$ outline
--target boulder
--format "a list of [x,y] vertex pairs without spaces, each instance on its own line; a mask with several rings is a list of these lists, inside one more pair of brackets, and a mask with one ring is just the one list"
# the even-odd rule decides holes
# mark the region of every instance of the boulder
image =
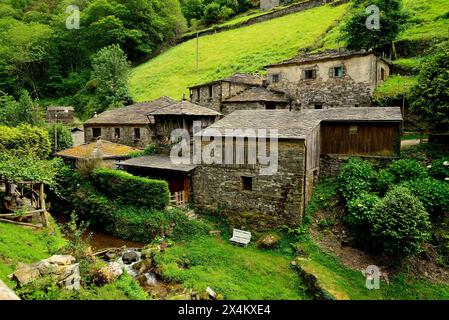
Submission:
[[119,277],[123,274],[123,270],[120,264],[116,262],[111,262],[97,271],[96,271],[93,277],[94,282],[99,285],[108,284],[113,282]]
[[139,256],[136,252],[132,251],[127,251],[129,252],[125,252],[122,257],[123,263],[127,264],[128,265],[138,261],[139,260]]
[[65,266],[74,264],[76,262],[76,258],[72,256],[68,255],[55,255],[47,259],[40,261],[43,262],[47,262],[50,264],[58,265],[61,266]]
[[278,235],[274,234],[268,234],[264,236],[257,241],[257,247],[260,249],[273,249],[279,246],[280,237]]
[[9,301],[16,300],[20,300],[20,298],[16,295],[14,291],[12,290],[1,281],[3,280],[0,280],[0,301],[5,301],[5,300]]
[[17,284],[21,287],[26,285],[36,280],[41,276],[40,272],[35,266],[27,264],[19,263],[17,269],[12,276],[11,279],[17,282]]

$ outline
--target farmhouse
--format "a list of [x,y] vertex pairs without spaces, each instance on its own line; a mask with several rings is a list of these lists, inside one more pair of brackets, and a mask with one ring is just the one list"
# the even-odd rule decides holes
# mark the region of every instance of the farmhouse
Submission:
[[264,87],[253,87],[246,90],[235,96],[229,98],[223,101],[222,110],[223,114],[229,114],[237,110],[263,110],[282,109],[286,109],[290,107],[291,101],[284,96],[286,95],[280,92],[271,91]]
[[256,86],[262,86],[264,79],[261,77],[245,74],[236,74],[227,78],[220,80],[190,87],[190,100],[201,105],[212,109],[221,112],[222,101],[238,94],[249,88]]
[[[222,136],[218,139],[227,139],[227,130],[264,129],[277,129],[277,143],[278,165],[277,172],[271,175],[260,175],[262,164],[258,160],[255,164],[249,162],[247,154],[243,164],[237,162],[235,156],[232,164],[202,164],[196,168],[193,178],[193,203],[197,209],[222,213],[228,217],[236,214],[251,220],[251,224],[254,228],[266,229],[286,225],[292,226],[301,223],[306,205],[312,194],[313,187],[319,176],[321,166],[333,166],[327,164],[327,156],[339,157],[337,162],[352,156],[391,158],[399,155],[401,115],[400,108],[341,108],[339,109],[292,111],[286,110],[246,110],[236,111],[201,132],[201,136],[214,136],[218,130]],[[271,142],[266,144],[270,153],[275,151]],[[249,146],[249,138],[244,138],[244,146]],[[234,139],[234,150],[241,143]]]
[[294,101],[298,109],[323,109],[337,107],[371,107],[371,98],[375,88],[390,76],[391,64],[388,60],[378,56],[373,51],[346,51],[328,50],[313,54],[302,54],[290,60],[268,66],[267,68],[269,88],[283,90]]
[[162,98],[149,102],[138,103],[127,107],[108,110],[92,118],[84,123],[85,142],[89,143],[100,138],[112,142],[140,148],[144,147],[153,142],[154,136],[151,126],[154,124],[154,119],[147,116],[150,112],[169,105],[176,102],[168,97],[162,97]]

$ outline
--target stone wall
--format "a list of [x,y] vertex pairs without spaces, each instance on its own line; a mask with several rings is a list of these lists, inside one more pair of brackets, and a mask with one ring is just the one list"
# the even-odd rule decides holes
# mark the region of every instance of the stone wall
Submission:
[[267,11],[271,9],[280,5],[280,0],[260,0],[260,9],[264,11]]
[[[266,106],[264,102],[225,102],[222,107],[222,111],[223,115],[227,115],[237,110],[265,110]],[[284,103],[280,103],[275,105],[276,110],[277,109],[285,109],[290,107]]]
[[[93,132],[93,128],[101,128],[101,139],[112,142],[125,145],[132,147],[143,148],[154,141],[154,135],[152,131],[147,125],[134,125],[100,126],[91,126],[85,125],[84,127],[85,143],[90,143],[94,141]],[[135,139],[134,128],[140,128],[140,140]],[[120,139],[115,138],[115,128],[120,128]]]
[[[198,209],[224,215],[233,227],[240,228],[245,227],[251,230],[262,230],[271,229],[283,225],[295,226],[301,223],[304,209],[303,193],[304,183],[304,140],[288,141],[280,140],[279,145],[279,169],[277,173],[271,176],[263,176],[259,174],[259,165],[253,166],[200,165],[195,171],[193,178],[193,204]],[[246,191],[242,189],[242,177],[253,177],[252,191]],[[244,226],[243,220],[247,220]]]
[[[350,158],[355,156],[339,155],[322,155],[320,158],[320,177],[331,176],[336,176],[339,174],[341,165],[347,163]],[[356,157],[372,162],[374,166],[378,168],[387,166],[391,162],[396,158],[388,157]]]

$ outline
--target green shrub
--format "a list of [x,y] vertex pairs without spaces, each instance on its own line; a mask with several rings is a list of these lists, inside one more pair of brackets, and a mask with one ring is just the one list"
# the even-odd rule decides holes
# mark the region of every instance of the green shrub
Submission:
[[343,217],[343,221],[348,228],[355,243],[359,245],[367,244],[370,240],[371,236],[373,208],[381,199],[376,195],[371,194],[367,193],[362,193],[360,196],[354,199],[350,200],[347,206],[348,210],[347,214]]
[[20,125],[20,126],[13,128],[12,127],[0,126],[0,153],[7,151],[17,156],[20,156],[29,154],[33,154],[39,158],[43,159],[48,157],[51,152],[51,144],[48,133],[46,130],[28,125]]
[[187,216],[182,212],[177,210],[169,210],[165,212],[157,211],[152,211],[142,208],[137,208],[128,206],[116,205],[117,209],[111,212],[109,215],[106,231],[110,232],[114,235],[124,239],[149,243],[159,237],[167,237],[177,241],[184,241],[202,235],[206,235],[210,229],[207,225],[199,221],[193,220],[189,220]]
[[164,210],[167,205],[169,204],[170,196],[168,185],[166,181],[148,179],[146,178],[134,176],[126,172],[109,169],[97,169],[92,172],[92,180],[95,187],[101,192],[110,198],[122,203],[154,210]]
[[67,127],[62,124],[59,124],[55,125],[50,125],[48,126],[48,130],[49,138],[54,149],[55,143],[55,130],[56,128],[57,138],[57,151],[65,150],[70,148],[73,147],[73,140],[71,132]]
[[424,179],[419,179],[408,182],[407,181],[404,185],[411,190],[414,195],[422,202],[429,214],[434,215],[441,215],[445,213],[449,212],[449,184],[432,178],[426,178]]
[[341,193],[347,202],[354,198],[358,197],[360,195],[364,192],[369,192],[372,186],[372,182],[375,175],[374,169],[370,163],[357,158],[352,158],[345,164],[341,168],[339,176],[339,189]]
[[383,193],[384,193],[389,190],[389,188],[393,186],[395,183],[395,176],[387,169],[384,169],[380,170],[377,176],[377,189]]
[[376,248],[395,258],[400,258],[413,256],[421,251],[421,246],[425,241],[429,239],[431,225],[429,220],[429,216],[421,202],[406,187],[398,186],[389,191],[384,198],[375,205],[372,211],[372,233],[374,241],[373,244]]
[[387,170],[394,178],[393,183],[399,183],[416,179],[425,178],[427,175],[427,171],[425,167],[418,161],[413,159],[401,159],[391,163]]
[[449,178],[449,159],[448,157],[437,160],[434,161],[429,169],[429,174],[434,178],[440,180],[444,180],[448,178]]

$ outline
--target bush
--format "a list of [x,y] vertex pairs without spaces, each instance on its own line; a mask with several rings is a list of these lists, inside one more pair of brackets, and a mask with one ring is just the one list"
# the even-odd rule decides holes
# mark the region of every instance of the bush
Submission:
[[377,176],[377,188],[380,192],[384,193],[388,191],[390,187],[392,187],[395,183],[395,176],[387,169],[384,169],[380,170]]
[[191,220],[182,212],[175,210],[169,210],[165,212],[159,211],[152,211],[142,208],[138,208],[116,204],[116,210],[112,211],[108,214],[108,221],[106,225],[106,230],[116,236],[124,239],[148,243],[153,241],[158,237],[165,237],[170,238],[176,241],[184,241],[202,235],[206,235],[210,229],[207,225],[199,221]]
[[154,210],[164,210],[169,203],[170,199],[170,194],[167,181],[155,180],[135,176],[123,171],[108,169],[97,169],[92,172],[92,180],[95,187],[101,192],[110,198],[122,203]]
[[347,202],[354,198],[359,196],[365,192],[369,192],[372,186],[372,182],[375,175],[374,169],[370,163],[357,158],[352,158],[346,164],[342,166],[341,171],[339,175],[339,189],[341,193]]
[[47,158],[51,152],[51,143],[48,134],[46,130],[28,125],[21,125],[21,126],[13,128],[12,127],[0,126],[0,153],[7,151],[19,157],[23,155],[33,154],[42,159]]
[[397,184],[403,182],[427,177],[427,170],[419,161],[411,159],[403,159],[392,162],[387,170],[393,177],[393,183]]
[[429,169],[429,174],[434,178],[440,180],[444,180],[448,178],[449,178],[449,158],[445,158],[434,161]]
[[343,221],[348,228],[354,240],[357,244],[362,245],[366,244],[370,241],[371,237],[372,227],[372,211],[375,206],[381,199],[377,196],[372,194],[366,193],[362,193],[359,197],[354,199],[350,200],[347,206],[348,208],[348,213],[343,217]]
[[409,188],[416,197],[422,202],[428,213],[435,216],[440,215],[449,212],[449,184],[430,178],[425,178],[411,181],[404,184],[407,188]]
[[421,246],[425,241],[429,239],[431,226],[429,216],[421,202],[406,188],[401,186],[397,186],[389,191],[384,198],[375,205],[372,211],[372,233],[375,247],[385,253],[390,255],[395,258],[401,258],[414,256],[421,251]]
[[55,130],[56,128],[57,136],[57,151],[65,150],[70,148],[73,147],[73,140],[72,135],[69,129],[67,129],[64,125],[60,124],[56,125],[48,126],[48,130],[49,138],[52,144],[52,146],[55,146],[55,140],[54,142],[55,134]]

